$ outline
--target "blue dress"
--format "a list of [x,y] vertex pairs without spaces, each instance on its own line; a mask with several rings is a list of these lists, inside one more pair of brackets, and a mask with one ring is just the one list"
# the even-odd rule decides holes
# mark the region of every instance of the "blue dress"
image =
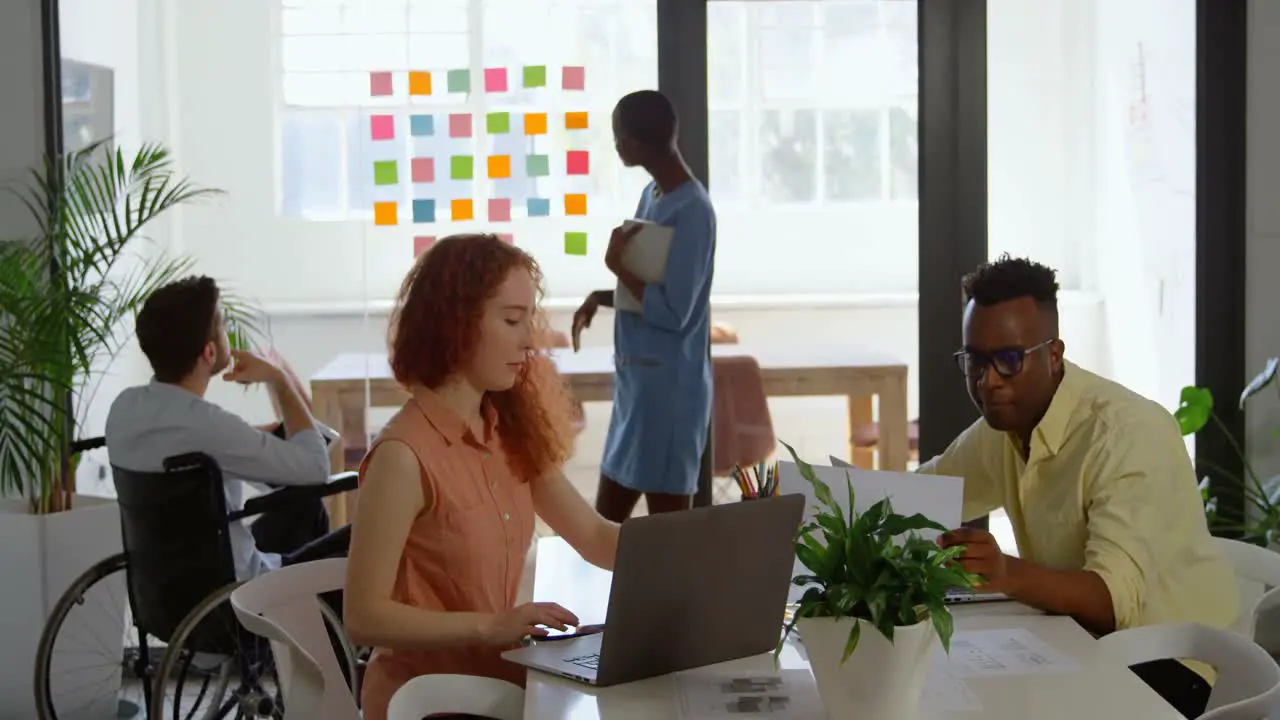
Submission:
[[664,196],[653,182],[644,190],[635,217],[675,228],[663,284],[647,284],[642,301],[642,313],[616,311],[614,320],[615,364],[614,402],[602,463],[602,474],[619,484],[644,493],[694,495],[710,420],[713,384],[708,351],[710,324],[710,301],[715,251],[716,219],[707,190],[693,178]]

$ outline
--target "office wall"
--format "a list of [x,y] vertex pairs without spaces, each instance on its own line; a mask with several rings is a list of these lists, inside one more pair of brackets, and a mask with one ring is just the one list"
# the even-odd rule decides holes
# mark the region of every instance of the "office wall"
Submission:
[[[40,4],[38,0],[7,0],[0,4],[0,96],[0,129],[0,183],[8,184],[21,177],[27,169],[39,163],[45,147],[42,81],[42,54]],[[10,240],[29,234],[35,226],[24,207],[17,200],[0,193],[0,240]]]

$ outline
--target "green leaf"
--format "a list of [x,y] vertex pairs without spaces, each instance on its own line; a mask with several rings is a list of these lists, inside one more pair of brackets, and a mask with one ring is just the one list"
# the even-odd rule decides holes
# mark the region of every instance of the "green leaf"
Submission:
[[846,643],[843,652],[841,660],[842,665],[848,659],[856,649],[860,639],[860,629],[861,623],[855,619],[852,623]]
[[1174,411],[1174,415],[1183,436],[1197,433],[1209,422],[1213,409],[1213,399],[1212,394],[1208,389],[1191,386],[1187,386],[1182,389],[1178,408]]

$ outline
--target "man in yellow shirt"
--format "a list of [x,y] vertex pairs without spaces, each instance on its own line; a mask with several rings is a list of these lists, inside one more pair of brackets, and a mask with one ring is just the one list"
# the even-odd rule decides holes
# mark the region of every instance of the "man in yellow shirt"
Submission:
[[[1194,470],[1174,418],[1157,403],[1067,362],[1058,332],[1057,281],[1052,268],[1006,255],[964,278],[963,348],[955,356],[981,417],[939,455],[920,467],[921,472],[964,477],[964,519],[971,521],[1003,506],[1011,519],[1020,557],[1005,555],[990,532],[966,527],[941,536],[940,545],[963,545],[962,566],[986,579],[986,588],[1047,612],[1073,616],[1084,628],[1098,634],[1141,625],[1187,621],[1227,629],[1236,619],[1238,602],[1233,571],[1214,546],[1206,524]],[[1133,671],[1189,718],[1203,713],[1213,677],[1212,669],[1171,659],[1135,666]]]

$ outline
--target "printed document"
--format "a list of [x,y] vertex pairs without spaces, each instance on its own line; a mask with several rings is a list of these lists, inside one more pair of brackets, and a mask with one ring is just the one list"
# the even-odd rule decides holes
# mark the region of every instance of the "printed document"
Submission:
[[709,719],[735,720],[751,717],[765,717],[777,720],[826,720],[826,715],[812,673],[803,669],[793,669],[770,673],[718,671],[699,669],[677,673],[675,677],[678,689],[679,717],[686,720]]
[[1079,665],[1074,659],[1049,645],[1029,630],[1018,628],[968,631],[958,631],[951,637],[949,657],[938,648],[938,658],[949,673],[959,678],[1068,672],[1079,670]]

